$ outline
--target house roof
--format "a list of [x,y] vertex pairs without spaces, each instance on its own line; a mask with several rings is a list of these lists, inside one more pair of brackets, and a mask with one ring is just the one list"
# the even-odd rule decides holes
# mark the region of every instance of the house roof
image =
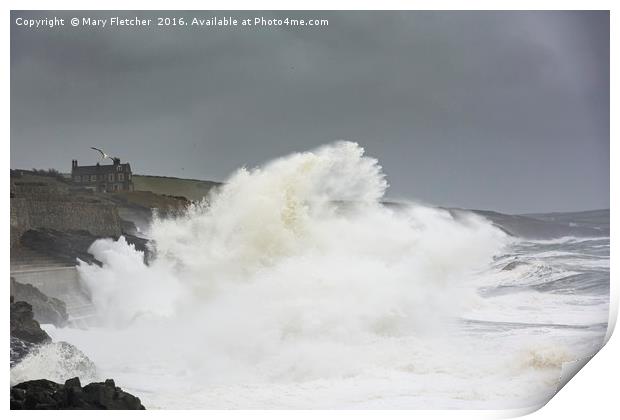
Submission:
[[[72,171],[73,174],[86,175],[92,175],[105,173],[116,172],[116,168],[118,165],[91,165],[89,166],[78,166],[73,168]],[[131,172],[130,163],[119,164],[123,168],[123,172]]]

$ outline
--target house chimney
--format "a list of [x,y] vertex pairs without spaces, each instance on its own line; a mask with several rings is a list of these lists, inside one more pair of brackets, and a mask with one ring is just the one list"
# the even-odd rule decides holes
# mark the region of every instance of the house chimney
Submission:
[[78,161],[74,159],[73,161],[72,159],[72,169],[75,169],[78,165]]

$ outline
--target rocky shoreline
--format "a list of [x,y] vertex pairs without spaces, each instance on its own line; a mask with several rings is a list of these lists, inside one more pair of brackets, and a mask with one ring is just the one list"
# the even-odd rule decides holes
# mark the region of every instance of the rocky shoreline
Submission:
[[[75,266],[78,260],[91,264],[102,265],[88,251],[93,242],[102,238],[118,239],[122,235],[128,243],[144,253],[144,257],[147,262],[151,252],[141,230],[149,226],[154,214],[161,216],[171,216],[185,210],[191,203],[187,198],[148,191],[138,191],[104,194],[78,188],[62,176],[52,176],[42,171],[11,170],[11,264],[22,270],[44,273],[49,264],[55,269]],[[11,409],[144,409],[139,398],[125,392],[110,379],[103,382],[93,382],[82,387],[78,378],[73,378],[61,383],[67,376],[52,372],[40,374],[48,379],[25,380],[33,377],[28,371],[30,364],[51,357],[62,367],[71,365],[71,369],[63,369],[89,382],[97,377],[95,364],[75,346],[64,342],[53,342],[50,336],[41,328],[40,324],[51,324],[59,328],[67,326],[69,318],[68,306],[62,300],[64,295],[50,297],[33,285],[22,281],[23,275],[11,279],[11,311],[10,364],[12,371],[12,383],[22,382],[11,386]],[[204,184],[204,195],[217,183]],[[183,180],[176,180],[175,186],[180,186]]]
[[13,302],[12,300],[10,307],[10,333],[12,337],[34,345],[51,342],[51,339],[47,333],[40,328],[40,324],[34,319],[34,315],[32,309],[32,305],[23,301]]
[[108,379],[104,382],[94,382],[82,387],[79,378],[75,377],[68,380],[63,384],[44,379],[34,380],[21,383],[11,387],[10,396],[10,406],[11,410],[25,409],[29,410],[50,409],[100,409],[123,410],[146,410],[139,398],[132,395],[117,387],[112,379]]
[[66,325],[68,320],[66,305],[63,301],[46,295],[37,288],[32,285],[18,282],[11,276],[10,290],[10,294],[14,301],[19,302],[26,302],[32,306],[31,310],[34,318],[37,322],[47,324],[52,324],[58,327],[62,327]]
[[[15,367],[30,355],[36,356],[45,346],[56,346],[57,353],[68,359],[72,363],[79,361],[84,371],[93,376],[96,370],[95,365],[80,351],[71,344],[63,342],[53,343],[51,338],[41,327],[36,318],[58,325],[63,325],[66,321],[66,312],[64,302],[47,296],[31,285],[23,285],[11,278],[10,331],[10,367]],[[10,409],[90,409],[145,410],[139,398],[124,391],[115,385],[114,380],[108,379],[104,382],[94,382],[82,387],[78,377],[74,377],[61,384],[45,379],[40,379],[22,382],[10,387]],[[30,302],[23,301],[15,299],[24,299]]]

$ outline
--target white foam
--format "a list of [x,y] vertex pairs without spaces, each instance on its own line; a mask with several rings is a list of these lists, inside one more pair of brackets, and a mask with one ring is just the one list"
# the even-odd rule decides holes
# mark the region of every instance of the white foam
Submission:
[[11,369],[11,385],[19,383],[27,380],[40,379],[47,379],[59,383],[63,383],[68,379],[78,376],[82,382],[87,383],[97,379],[97,373],[96,368],[92,361],[78,349],[71,345],[64,342],[56,342],[42,345],[32,351],[19,363]]

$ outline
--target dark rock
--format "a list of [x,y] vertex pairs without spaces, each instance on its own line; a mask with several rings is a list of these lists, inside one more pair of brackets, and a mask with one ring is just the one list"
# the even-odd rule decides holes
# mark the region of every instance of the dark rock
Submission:
[[20,302],[11,303],[10,308],[10,336],[30,343],[39,344],[51,341],[51,339],[46,332],[41,329],[39,324],[33,317],[32,306],[26,302]]
[[65,387],[73,388],[78,387],[76,388],[81,388],[81,383],[79,378],[77,377],[69,379],[66,381],[65,382]]
[[48,380],[42,379],[25,382],[11,388],[10,395],[10,409],[49,409],[54,407],[57,403],[53,396],[60,389],[60,385]]
[[87,251],[91,244],[98,238],[86,231],[81,231],[63,232],[50,229],[32,229],[25,232],[19,241],[26,247],[43,254],[62,260],[69,264],[76,264],[76,257],[83,261],[102,265]]
[[39,323],[33,319],[32,305],[22,301],[16,302],[12,301],[10,305],[10,366],[13,367],[41,344],[51,342],[51,338],[41,329]]
[[10,367],[14,366],[18,363],[38,345],[10,336]]
[[[62,260],[69,264],[75,264],[78,258],[83,261],[92,264],[102,265],[103,264],[87,251],[95,240],[102,238],[93,235],[86,231],[58,231],[51,229],[32,229],[25,232],[20,239],[20,243],[24,246],[30,249],[49,256]],[[125,239],[129,244],[133,244],[137,250],[145,252],[145,259],[148,253],[148,240],[128,234],[124,234]],[[118,236],[111,239],[118,239]]]
[[33,286],[29,284],[23,284],[18,282],[13,278],[11,278],[11,299],[14,301],[21,301],[29,303],[33,309],[34,319],[40,323],[53,324],[59,327],[65,326],[68,320],[68,316],[66,308],[66,304],[62,301],[53,297],[49,297]]
[[23,406],[26,398],[26,391],[22,389],[14,388],[12,388],[10,392],[10,408],[13,409],[18,409]]
[[79,378],[73,378],[66,381],[64,385],[43,379],[24,382],[12,387],[10,393],[10,403],[11,409],[102,409],[125,410],[145,410],[139,398],[132,395],[115,386],[114,380],[109,379],[104,382],[94,382],[82,387]]
[[121,230],[123,234],[126,234],[135,235],[139,233],[135,223],[132,221],[121,219]]

